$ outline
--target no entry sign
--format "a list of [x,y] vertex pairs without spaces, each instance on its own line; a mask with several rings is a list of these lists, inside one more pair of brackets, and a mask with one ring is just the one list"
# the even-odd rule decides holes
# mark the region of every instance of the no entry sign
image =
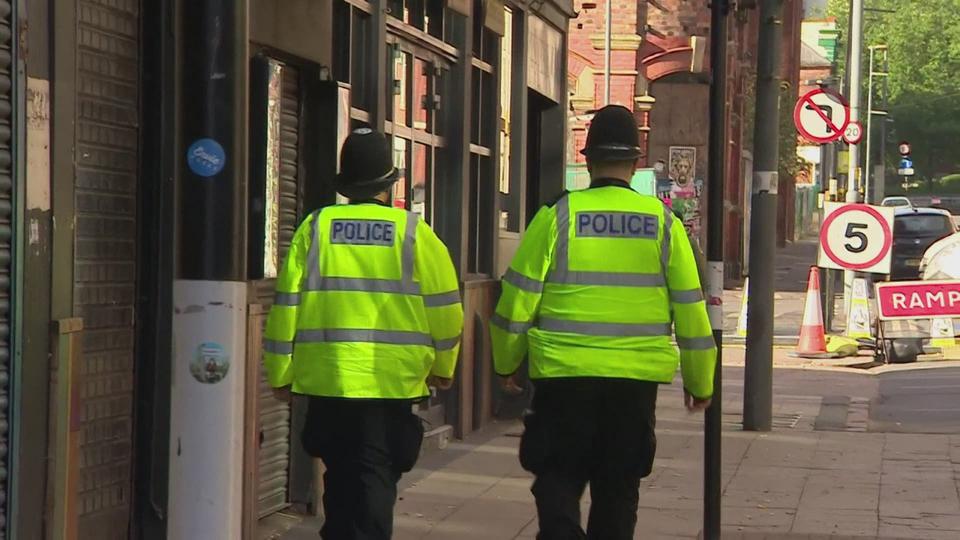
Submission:
[[894,209],[890,207],[882,207],[863,204],[849,204],[833,202],[827,202],[824,206],[825,217],[821,226],[819,267],[841,269],[883,274],[889,274],[893,234]]
[[825,144],[840,139],[844,134],[850,122],[850,113],[849,108],[841,96],[823,88],[810,91],[799,99],[794,111],[794,119],[797,130],[804,138],[816,143]]
[[943,281],[884,282],[876,285],[879,319],[884,320],[920,319],[943,318],[955,318],[960,317],[960,281]]

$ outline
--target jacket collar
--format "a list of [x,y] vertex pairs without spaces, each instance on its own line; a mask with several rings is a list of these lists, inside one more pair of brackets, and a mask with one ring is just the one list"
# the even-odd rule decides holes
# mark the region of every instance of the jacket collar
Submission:
[[588,189],[607,187],[618,187],[632,190],[632,188],[627,181],[615,178],[598,178],[592,180]]
[[350,200],[349,205],[373,204],[385,207],[392,207],[389,203],[376,199],[371,198],[367,199]]

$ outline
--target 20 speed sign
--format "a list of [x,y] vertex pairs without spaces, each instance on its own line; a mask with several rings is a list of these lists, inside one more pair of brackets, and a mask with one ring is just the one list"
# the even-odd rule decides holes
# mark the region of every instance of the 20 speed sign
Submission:
[[871,206],[866,204],[827,202],[824,208],[825,215],[821,229],[820,242],[819,267],[852,270],[870,273],[886,274],[890,273],[891,252],[893,233],[894,209],[890,207]]

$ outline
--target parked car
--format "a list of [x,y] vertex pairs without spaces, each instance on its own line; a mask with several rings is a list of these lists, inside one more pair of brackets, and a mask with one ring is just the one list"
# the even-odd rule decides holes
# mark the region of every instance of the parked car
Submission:
[[934,208],[898,207],[895,211],[891,275],[891,280],[920,280],[920,267],[924,254],[929,247],[939,240],[958,232],[949,211]]
[[891,196],[883,199],[880,205],[887,207],[911,207],[913,206],[911,202],[907,197],[901,196]]

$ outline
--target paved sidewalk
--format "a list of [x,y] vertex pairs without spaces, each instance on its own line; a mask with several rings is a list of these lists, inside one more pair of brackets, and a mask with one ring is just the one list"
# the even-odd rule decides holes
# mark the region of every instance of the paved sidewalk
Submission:
[[[810,535],[838,538],[960,538],[960,436],[877,434],[863,432],[867,418],[851,409],[848,431],[824,432],[812,431],[821,406],[819,397],[780,395],[775,413],[775,431],[766,435],[739,431],[739,395],[726,400],[724,446],[724,538],[806,538]],[[516,457],[520,427],[516,422],[497,425],[467,442],[454,444],[440,456],[433,456],[411,475],[396,507],[396,539],[497,539],[534,538],[537,530],[529,475],[519,467]],[[672,387],[661,392],[658,429],[658,456],[654,473],[643,483],[636,539],[697,538],[701,525],[702,440],[700,418],[681,411],[679,389]]]
[[[816,264],[818,246],[815,241],[809,240],[789,244],[785,247],[777,250],[775,257],[775,311],[774,332],[775,336],[785,338],[796,338],[802,321],[809,269]],[[735,339],[743,294],[742,288],[725,290],[723,299],[724,305],[724,332],[726,336]]]

